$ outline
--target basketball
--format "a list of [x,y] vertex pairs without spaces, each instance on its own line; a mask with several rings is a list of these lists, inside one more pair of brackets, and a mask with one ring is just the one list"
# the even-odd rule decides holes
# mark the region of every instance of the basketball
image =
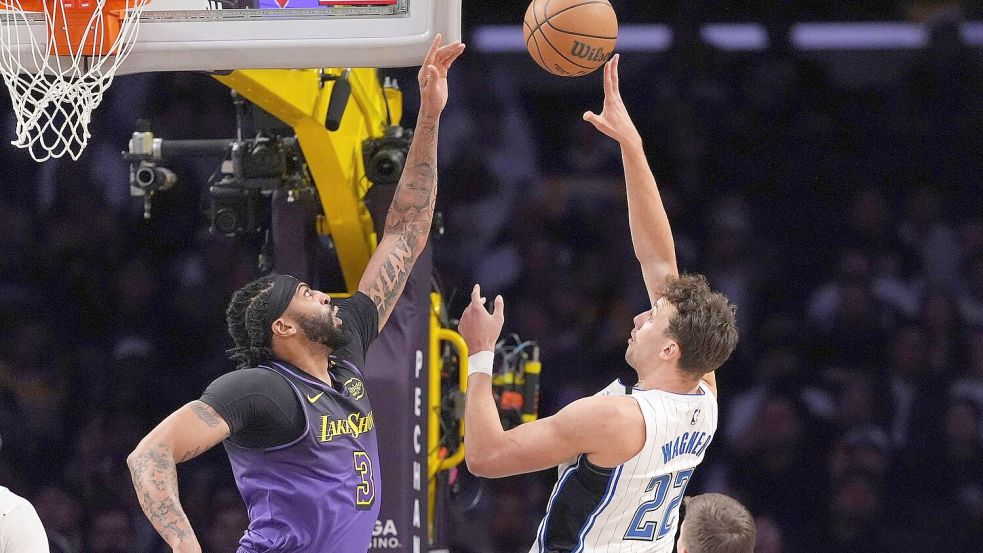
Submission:
[[617,15],[608,0],[533,0],[526,10],[523,27],[524,37],[528,51],[539,66],[553,74],[566,77],[582,76],[594,71],[609,59],[615,47],[618,31]]

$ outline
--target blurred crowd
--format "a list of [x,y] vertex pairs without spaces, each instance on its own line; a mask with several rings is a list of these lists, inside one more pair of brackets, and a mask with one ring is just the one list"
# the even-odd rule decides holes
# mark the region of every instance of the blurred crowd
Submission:
[[[893,81],[880,86],[846,87],[824,64],[780,47],[751,54],[717,52],[679,33],[675,47],[665,54],[623,56],[621,85],[626,103],[642,133],[672,223],[681,271],[704,272],[737,306],[742,340],[734,357],[719,371],[721,427],[688,492],[719,491],[741,499],[757,518],[760,552],[978,551],[983,539],[983,165],[983,107],[979,53],[964,48],[944,25],[927,50],[913,54]],[[148,74],[118,78],[93,122],[93,137],[82,160],[35,164],[25,153],[3,144],[0,185],[0,483],[34,502],[57,553],[157,552],[162,546],[138,507],[125,465],[125,456],[152,426],[231,367],[225,356],[224,305],[233,290],[256,275],[257,242],[211,237],[201,214],[201,183],[216,169],[214,160],[187,160],[175,167],[183,184],[157,197],[151,220],[142,219],[142,203],[128,197],[126,167],[119,155],[137,117],[149,117],[157,134],[175,139],[233,136],[233,118],[227,90],[204,74]],[[579,119],[583,110],[600,108],[600,82],[596,74],[567,87],[520,81],[511,64],[530,60],[473,53],[462,58],[441,128],[439,205],[447,232],[435,241],[435,273],[457,314],[473,281],[509,303],[507,331],[538,341],[543,354],[542,411],[545,415],[619,377],[632,378],[623,356],[632,316],[648,306],[629,236],[618,147]],[[527,551],[556,474],[549,472],[482,484],[464,475],[461,497],[453,505],[453,551]],[[181,499],[208,552],[233,551],[247,519],[221,448],[180,467]],[[4,109],[0,136],[13,137],[13,117]]]
[[[939,9],[958,8],[972,19],[983,13],[983,8],[976,3],[957,0],[854,0],[850,2],[832,2],[821,0],[663,0],[659,1],[609,0],[622,21],[653,23],[689,21],[756,22],[780,20],[811,21],[829,21],[912,20],[933,16]],[[517,14],[522,14],[531,0],[499,0],[475,9],[465,9],[463,15],[466,24],[478,24],[514,22]]]

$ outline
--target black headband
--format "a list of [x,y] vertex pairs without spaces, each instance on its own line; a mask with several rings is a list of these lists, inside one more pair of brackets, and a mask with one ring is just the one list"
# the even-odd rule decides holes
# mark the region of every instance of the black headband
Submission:
[[264,319],[264,329],[270,332],[272,323],[278,319],[286,309],[290,302],[300,283],[298,279],[289,275],[277,274],[274,279],[274,283],[269,296],[266,313]]

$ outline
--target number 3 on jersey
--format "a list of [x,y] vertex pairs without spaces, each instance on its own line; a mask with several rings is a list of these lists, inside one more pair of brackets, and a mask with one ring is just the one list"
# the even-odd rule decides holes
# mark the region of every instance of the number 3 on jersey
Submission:
[[[666,474],[655,477],[648,484],[645,491],[647,493],[654,491],[654,498],[641,504],[635,514],[624,537],[625,540],[651,541],[661,539],[669,533],[672,527],[671,515],[678,506],[682,499],[694,469],[688,469],[675,473],[675,479],[672,474]],[[660,510],[663,506],[669,493],[670,481],[674,490],[678,490],[668,504],[658,523],[653,520],[645,520],[651,512]]]
[[375,486],[371,464],[371,459],[365,451],[354,451],[354,469],[361,481],[356,485],[355,498],[355,502],[357,510],[369,510],[374,502]]

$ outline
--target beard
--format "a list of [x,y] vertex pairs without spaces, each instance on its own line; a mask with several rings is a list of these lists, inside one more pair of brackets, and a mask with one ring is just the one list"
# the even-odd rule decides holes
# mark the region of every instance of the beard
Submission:
[[350,342],[350,337],[340,326],[335,324],[333,316],[329,313],[318,316],[311,316],[298,319],[298,326],[308,339],[313,342],[324,346],[333,351],[345,346]]

